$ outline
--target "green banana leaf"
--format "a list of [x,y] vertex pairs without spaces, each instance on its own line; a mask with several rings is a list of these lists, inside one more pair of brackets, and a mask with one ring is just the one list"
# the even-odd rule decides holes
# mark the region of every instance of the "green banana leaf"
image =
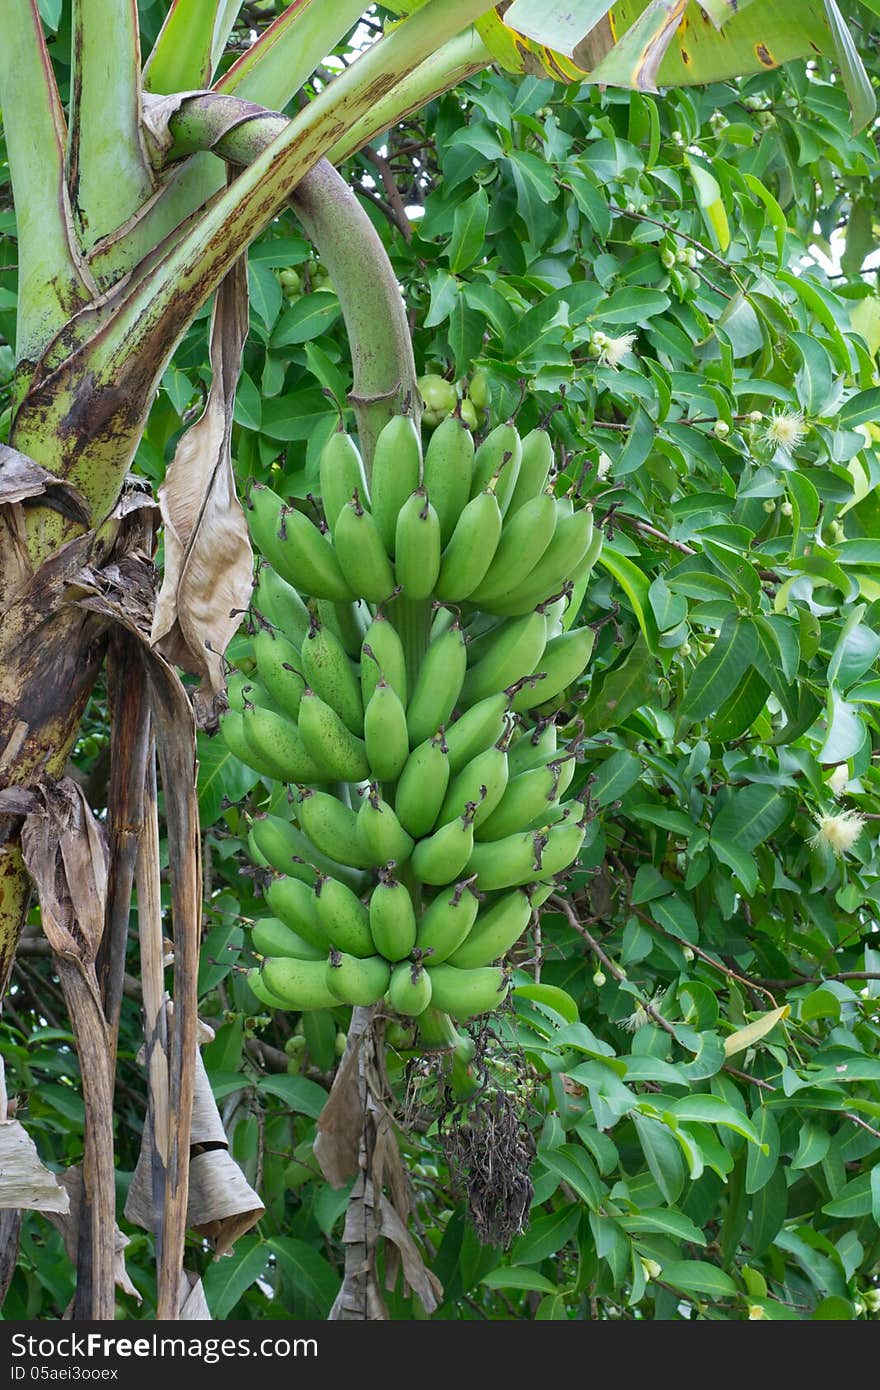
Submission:
[[587,0],[575,7],[561,0],[514,0],[502,17],[481,28],[481,35],[500,63],[513,67],[512,56],[518,53],[520,69],[535,70],[536,63],[551,76],[571,81],[589,81],[651,90],[657,87],[703,84],[751,74],[797,59],[818,55],[835,56],[851,102],[855,127],[860,130],[875,116],[876,104],[871,85],[836,0],[666,0]]

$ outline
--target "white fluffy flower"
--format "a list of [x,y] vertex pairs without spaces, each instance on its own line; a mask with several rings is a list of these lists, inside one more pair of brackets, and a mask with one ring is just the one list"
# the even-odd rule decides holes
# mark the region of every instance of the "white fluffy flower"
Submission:
[[600,348],[598,356],[600,365],[616,370],[621,364],[632,348],[637,335],[633,330],[616,337],[606,337],[604,344],[599,344]]
[[631,1033],[635,1033],[652,1021],[648,1008],[656,1012],[659,1008],[665,996],[666,991],[661,989],[656,992],[646,1007],[643,1003],[638,1003],[633,1013],[627,1017],[618,1021],[617,1026],[624,1031]]
[[849,781],[849,769],[847,763],[843,763],[836,766],[833,771],[826,784],[829,790],[835,797],[839,797],[844,791]]
[[787,454],[792,454],[802,442],[806,435],[808,429],[802,412],[782,411],[773,411],[764,431],[764,437],[767,443],[774,447],[781,447]]
[[836,856],[843,856],[853,847],[860,836],[865,823],[864,817],[855,810],[846,810],[835,815],[822,814],[817,821],[817,830],[808,842],[815,847],[828,846]]

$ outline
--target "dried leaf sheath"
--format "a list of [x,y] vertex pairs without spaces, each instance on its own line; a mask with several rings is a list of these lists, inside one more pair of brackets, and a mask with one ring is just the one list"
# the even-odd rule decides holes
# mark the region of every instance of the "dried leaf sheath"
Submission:
[[231,457],[232,416],[242,350],[248,329],[247,271],[245,258],[237,262],[219,289],[212,322],[210,353],[214,377],[202,417],[182,436],[158,496],[165,525],[165,570],[152,629],[152,641],[169,660],[202,679],[196,702],[199,723],[212,724],[213,698],[226,688],[221,658],[239,623],[239,612],[248,605],[252,584],[252,554],[244,513],[236,496]]

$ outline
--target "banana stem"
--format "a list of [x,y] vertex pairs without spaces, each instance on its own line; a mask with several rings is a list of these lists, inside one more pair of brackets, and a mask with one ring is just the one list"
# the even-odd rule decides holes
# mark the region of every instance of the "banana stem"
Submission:
[[391,417],[407,409],[418,425],[421,409],[411,340],[403,297],[387,253],[366,212],[344,180],[327,161],[322,161],[300,182],[291,199],[294,210],[329,271],[343,311],[353,364],[353,387],[349,397],[357,420],[359,445],[369,481],[376,437]]
[[410,689],[411,691],[420,671],[423,659],[429,645],[432,620],[432,610],[429,601],[411,601],[400,597],[388,608],[388,615],[398,632],[403,646]]

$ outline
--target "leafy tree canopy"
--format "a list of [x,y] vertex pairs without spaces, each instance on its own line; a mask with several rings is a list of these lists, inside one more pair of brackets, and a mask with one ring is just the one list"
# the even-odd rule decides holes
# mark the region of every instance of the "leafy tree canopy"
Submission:
[[[602,522],[607,542],[596,574],[570,605],[597,629],[594,661],[568,702],[588,741],[573,787],[588,789],[593,818],[579,865],[563,898],[550,900],[518,949],[515,1000],[485,1038],[487,1115],[527,1137],[534,1194],[530,1227],[506,1249],[478,1240],[468,1199],[480,1186],[456,1111],[438,1120],[437,1076],[405,1067],[392,1033],[388,1062],[429,1265],[445,1286],[441,1318],[857,1318],[880,1306],[880,944],[877,936],[880,700],[879,305],[875,272],[877,155],[873,130],[854,135],[846,95],[829,66],[815,61],[734,83],[653,96],[486,73],[434,103],[345,166],[388,247],[409,307],[419,369],[472,393],[476,428],[516,415],[523,430],[550,416],[562,481]],[[205,737],[199,752],[208,873],[200,1009],[218,1031],[203,1055],[239,1160],[268,1208],[257,1229],[205,1275],[215,1317],[323,1317],[337,1290],[345,1197],[318,1177],[310,1146],[347,1014],[267,1015],[244,984],[249,924],[261,911],[259,878],[245,872],[248,818],[281,793]],[[241,487],[254,477],[301,499],[317,493],[319,451],[348,407],[349,366],[337,295],[290,212],[250,249],[251,329],[236,407],[235,455]],[[3,1027],[8,1073],[47,1158],[75,1162],[82,1118],[74,1056],[53,981],[36,947],[19,961]],[[136,463],[158,485],[189,412],[199,407],[209,377],[204,313],[168,368]],[[72,1275],[57,1234],[31,1218],[5,1316],[56,1317],[70,1297]],[[120,1053],[120,1186],[129,1181],[142,1114],[138,1004],[127,1000]],[[97,806],[106,792],[105,711],[96,700],[75,757]],[[1,221],[0,332],[13,342],[16,235],[7,195]],[[151,1312],[151,1240],[137,1232],[127,1253],[129,1272]],[[869,6],[849,7],[872,77],[880,25]],[[400,1292],[389,1295],[392,1317],[420,1315]],[[40,4],[49,28],[68,22],[58,3]],[[146,31],[157,28],[159,5],[140,5]],[[229,656],[247,661],[244,633]]]

